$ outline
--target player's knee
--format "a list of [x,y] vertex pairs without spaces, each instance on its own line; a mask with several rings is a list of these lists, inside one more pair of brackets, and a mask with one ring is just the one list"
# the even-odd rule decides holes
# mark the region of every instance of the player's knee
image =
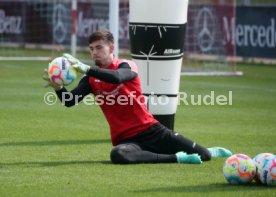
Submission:
[[127,153],[126,146],[124,145],[119,145],[115,147],[111,150],[110,156],[110,160],[111,158],[112,163],[117,164],[126,164],[130,163],[129,159],[127,155]]
[[121,148],[115,147],[111,150],[110,156],[110,160],[111,158],[112,163],[117,164],[121,164],[123,159],[121,158],[123,158],[123,154],[121,150],[119,149]]

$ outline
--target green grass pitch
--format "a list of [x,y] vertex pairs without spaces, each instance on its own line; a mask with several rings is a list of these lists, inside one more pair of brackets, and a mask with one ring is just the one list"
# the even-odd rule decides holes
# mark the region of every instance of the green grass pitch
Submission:
[[[222,168],[225,159],[217,159],[198,165],[161,164],[121,165],[112,165],[109,159],[109,154],[112,147],[110,142],[108,126],[98,106],[86,106],[82,104],[72,108],[65,108],[58,102],[52,106],[46,105],[43,100],[45,93],[53,90],[43,88],[44,83],[41,78],[46,62],[32,61],[25,62],[1,61],[0,68],[0,196],[28,196],[83,196],[198,196],[276,196],[275,188],[262,186],[253,183],[247,186],[234,186],[227,183],[223,177]],[[257,154],[263,152],[276,153],[276,67],[260,65],[239,65],[237,69],[244,72],[244,77],[182,77],[180,89],[188,94],[200,95],[209,94],[213,91],[217,94],[228,95],[228,91],[233,91],[233,106],[204,106],[180,105],[176,115],[175,130],[205,146],[222,146],[230,149],[234,153],[243,153],[253,157]],[[71,89],[76,83],[67,88]]]

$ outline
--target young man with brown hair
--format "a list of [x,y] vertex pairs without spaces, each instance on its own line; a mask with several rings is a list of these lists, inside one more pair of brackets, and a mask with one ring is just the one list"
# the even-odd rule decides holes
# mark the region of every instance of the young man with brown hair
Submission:
[[[113,148],[110,155],[111,161],[116,164],[149,163],[174,163],[172,162],[199,164],[203,161],[207,161],[215,157],[227,157],[233,155],[230,151],[221,147],[207,148],[200,145],[178,133],[173,132],[156,120],[150,112],[146,109],[145,99],[142,94],[141,84],[136,64],[132,61],[116,58],[113,53],[114,49],[114,39],[112,34],[106,30],[102,30],[93,33],[89,38],[89,47],[91,56],[96,66],[88,66],[72,56],[64,53],[63,57],[67,58],[71,63],[80,73],[84,74],[77,87],[69,92],[63,87],[51,83],[47,77],[47,72],[45,78],[48,82],[47,86],[52,86],[61,101],[65,106],[70,107],[83,100],[86,95],[93,94],[102,110],[110,127],[110,132]],[[122,97],[127,98],[123,104],[119,102]]]

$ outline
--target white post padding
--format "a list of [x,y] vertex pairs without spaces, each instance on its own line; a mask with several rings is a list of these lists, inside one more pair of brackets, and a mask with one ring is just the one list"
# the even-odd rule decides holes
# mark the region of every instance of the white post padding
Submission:
[[187,0],[130,0],[130,4],[129,7],[130,11],[129,16],[129,21],[133,22],[150,23],[154,23],[175,24],[186,23],[187,21],[188,5],[189,1]]
[[[185,31],[187,20],[189,0],[130,0],[129,30],[130,30],[131,53],[133,60],[138,64],[138,71],[141,79],[143,94],[147,96],[149,100],[148,107],[151,113],[155,115],[168,115],[175,114],[177,109],[179,89],[184,43]],[[163,100],[160,98],[158,103],[154,102],[150,104],[150,97],[156,97],[167,96],[167,100]],[[154,98],[157,102],[159,100]]]

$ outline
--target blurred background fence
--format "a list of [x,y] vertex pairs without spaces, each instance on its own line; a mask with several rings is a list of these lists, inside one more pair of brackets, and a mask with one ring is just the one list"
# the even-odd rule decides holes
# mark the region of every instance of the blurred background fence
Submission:
[[[184,52],[185,61],[190,60],[194,63],[187,63],[185,69],[187,71],[201,70],[210,71],[220,71],[235,72],[235,64],[239,61],[246,61],[262,63],[276,63],[276,0],[190,0]],[[109,29],[109,0],[85,0],[77,1],[77,12],[72,12],[72,0],[1,0],[0,5],[0,59],[11,59],[15,60],[32,59],[48,59],[59,55],[64,52],[72,52],[72,46],[73,44],[77,52],[77,56],[82,59],[89,59],[89,55],[87,45],[87,39],[90,34],[98,29]],[[120,55],[127,55],[129,52],[128,20],[129,12],[129,0],[119,0],[119,36],[118,41],[119,45]],[[76,34],[76,42],[72,44],[72,33]]]

